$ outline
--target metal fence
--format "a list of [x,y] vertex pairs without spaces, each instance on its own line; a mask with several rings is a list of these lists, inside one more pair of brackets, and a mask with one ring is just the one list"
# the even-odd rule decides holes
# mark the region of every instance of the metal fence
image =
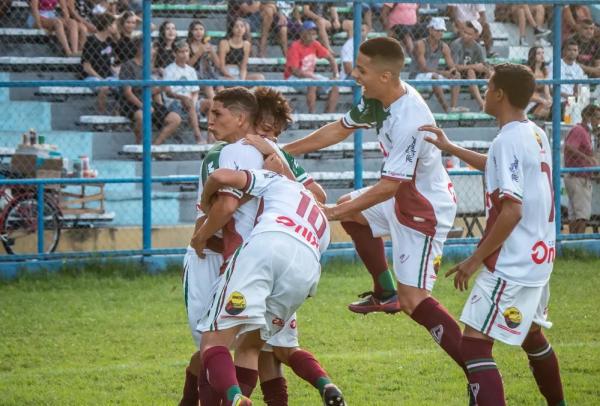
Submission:
[[[0,261],[105,255],[181,253],[192,234],[196,195],[195,186],[202,156],[210,147],[210,136],[205,126],[209,99],[223,86],[273,86],[283,91],[294,109],[295,121],[282,138],[283,142],[296,139],[325,123],[340,118],[360,97],[360,89],[343,71],[350,66],[362,38],[389,35],[400,40],[409,56],[402,78],[422,91],[438,122],[457,143],[485,152],[497,131],[493,119],[480,111],[485,82],[494,64],[506,61],[531,64],[538,71],[539,89],[528,113],[546,129],[553,145],[554,177],[559,241],[600,238],[600,141],[598,127],[588,128],[589,142],[583,142],[578,124],[584,106],[599,102],[600,46],[598,25],[600,10],[593,2],[580,2],[577,6],[558,0],[542,2],[484,1],[452,5],[439,1],[420,4],[367,1],[260,2],[232,1],[173,2],[60,0],[52,9],[40,10],[39,2],[12,0],[0,7],[0,101],[5,115],[0,129],[0,236],[7,254],[0,256]],[[377,181],[380,158],[374,131],[356,131],[352,143],[298,158],[328,190],[331,202],[343,192]],[[482,174],[444,156],[458,196],[459,211],[450,245],[477,242],[485,222]],[[308,20],[314,22],[319,44],[334,54],[340,75],[329,80],[331,65],[322,59],[316,62],[314,83],[289,80],[285,71],[287,50]],[[309,85],[339,88],[338,104],[327,104],[331,93],[319,92],[316,103],[309,103],[302,91]],[[191,66],[192,77],[175,68],[176,48],[190,49],[182,64]],[[584,214],[589,210],[589,221],[568,223],[569,213]],[[580,55],[560,47],[573,37]],[[178,90],[191,100],[180,104],[172,97]],[[332,245],[333,252],[349,248],[347,241]],[[439,46],[441,58],[426,58]]]

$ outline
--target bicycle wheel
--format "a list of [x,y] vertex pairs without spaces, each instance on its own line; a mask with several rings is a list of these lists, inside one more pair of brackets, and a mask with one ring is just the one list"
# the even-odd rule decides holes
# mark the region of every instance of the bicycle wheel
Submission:
[[[37,253],[38,208],[37,199],[35,196],[27,195],[29,196],[17,196],[7,205],[0,229],[0,240],[8,254],[30,254]],[[52,253],[56,248],[60,239],[61,225],[61,214],[59,209],[54,202],[45,198],[43,211],[44,223],[44,253]]]

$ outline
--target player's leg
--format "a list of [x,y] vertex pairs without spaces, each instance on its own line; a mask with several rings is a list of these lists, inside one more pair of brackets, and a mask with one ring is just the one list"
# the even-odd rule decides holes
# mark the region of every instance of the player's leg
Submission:
[[[389,235],[389,230],[383,207],[394,203],[386,202],[374,206],[350,218],[342,219],[341,224],[353,241],[356,251],[373,279],[373,291],[362,295],[362,299],[349,305],[351,311],[364,314],[375,311],[383,311],[394,313],[400,311],[396,294],[396,282],[388,267],[382,235]],[[342,203],[358,196],[369,189],[365,188],[343,196],[338,200],[338,204]]]
[[275,356],[272,350],[266,351],[264,350],[260,352],[258,366],[259,377],[261,389],[263,396],[263,400],[267,406],[288,406],[288,401],[287,382],[283,374],[282,364]]

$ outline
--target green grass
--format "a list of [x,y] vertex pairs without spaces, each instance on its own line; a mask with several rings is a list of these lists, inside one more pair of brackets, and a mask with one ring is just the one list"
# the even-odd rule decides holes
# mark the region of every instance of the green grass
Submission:
[[[178,401],[185,367],[193,349],[184,312],[178,269],[159,275],[147,275],[132,267],[114,266],[108,269],[93,267],[84,270],[73,268],[58,275],[25,276],[16,281],[0,283],[0,405],[82,405],[86,404],[173,405]],[[317,297],[308,301],[298,313],[302,345],[316,355],[345,393],[351,406],[386,405],[466,405],[465,381],[460,371],[434,343],[428,333],[405,316],[371,315],[365,317],[352,314],[344,307],[360,292],[369,288],[369,276],[358,266],[337,263],[325,266]],[[553,278],[550,315],[556,326],[547,333],[561,361],[562,376],[567,398],[571,405],[594,405],[600,403],[600,327],[597,321],[597,292],[600,287],[600,260],[569,259],[558,261]],[[543,403],[528,369],[526,358],[521,349],[497,344],[495,354],[504,379],[509,405],[539,405]],[[287,371],[291,406],[319,405],[316,391]],[[450,280],[440,279],[433,293],[457,316],[467,295],[452,290]],[[263,405],[258,389],[253,396],[257,405]]]

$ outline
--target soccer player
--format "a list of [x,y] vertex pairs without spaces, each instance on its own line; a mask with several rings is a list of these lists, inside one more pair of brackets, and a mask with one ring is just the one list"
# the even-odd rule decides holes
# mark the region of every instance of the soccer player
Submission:
[[441,129],[430,126],[421,127],[421,131],[430,131],[436,135],[426,139],[442,150],[454,155],[476,168],[485,172],[486,200],[488,219],[482,241],[471,256],[447,272],[445,276],[454,275],[454,286],[460,290],[466,290],[470,279],[483,264],[484,269],[477,277],[460,319],[465,325],[460,348],[462,358],[466,366],[471,390],[479,406],[505,405],[502,380],[492,354],[494,340],[522,347],[529,359],[529,364],[541,393],[552,406],[565,405],[558,360],[541,329],[552,327],[547,317],[549,294],[549,281],[555,254],[555,211],[553,194],[551,149],[545,132],[528,119],[524,111],[535,88],[534,76],[526,66],[513,64],[503,64],[495,67],[485,97],[485,112],[497,118],[501,130],[492,143],[487,156],[458,147],[449,140]]
[[[330,220],[338,219],[353,240],[358,254],[373,277],[374,291],[348,307],[354,312],[367,313],[375,311],[396,312],[401,309],[430,332],[436,342],[464,369],[459,350],[461,335],[460,327],[444,307],[430,295],[441,260],[443,244],[454,220],[456,205],[452,184],[443,166],[440,151],[424,140],[426,132],[420,131],[418,127],[436,122],[426,103],[414,88],[399,79],[404,63],[404,55],[400,42],[391,38],[373,38],[362,43],[352,76],[363,86],[363,100],[339,121],[328,124],[305,138],[289,144],[284,148],[293,154],[314,151],[339,142],[347,137],[357,128],[376,128],[384,157],[381,179],[371,187],[355,191],[341,198],[336,206],[324,209]],[[394,273],[398,282],[396,295],[396,282],[388,269],[382,236],[391,235]]]
[[[202,207],[208,207],[213,196],[224,187],[242,191],[249,195],[262,198],[263,208],[260,218],[249,237],[235,253],[218,285],[207,317],[199,323],[198,330],[202,332],[202,360],[211,384],[216,391],[224,396],[226,405],[251,405],[250,400],[244,396],[236,378],[236,369],[228,349],[238,337],[237,350],[247,354],[245,368],[257,370],[260,351],[266,341],[277,336],[284,325],[284,321],[289,319],[305,300],[315,292],[320,275],[320,257],[329,244],[330,235],[328,222],[311,193],[305,190],[300,184],[268,170],[255,170],[237,171],[222,168],[215,171],[206,181],[202,197]],[[326,405],[345,405],[342,394],[333,383],[327,382],[324,386],[322,397]],[[270,168],[272,162],[281,162],[268,159],[265,163],[265,168]]]

